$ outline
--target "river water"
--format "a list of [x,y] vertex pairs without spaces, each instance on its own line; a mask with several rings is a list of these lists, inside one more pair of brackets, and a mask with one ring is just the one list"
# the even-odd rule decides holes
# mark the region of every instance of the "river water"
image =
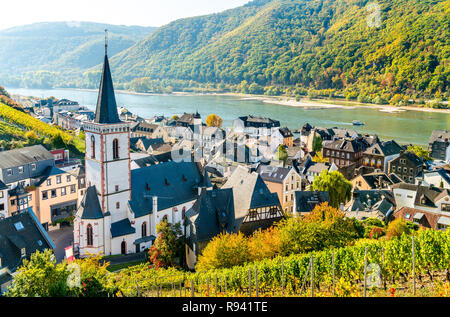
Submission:
[[[115,93],[118,106],[124,106],[133,113],[145,118],[149,118],[155,115],[162,115],[170,117],[176,114],[199,112],[205,121],[208,114],[214,113],[223,118],[223,127],[228,127],[232,126],[232,121],[238,117],[251,114],[279,120],[282,126],[287,126],[293,131],[302,127],[305,122],[309,122],[312,126],[329,127],[337,127],[353,129],[361,133],[377,134],[382,140],[393,139],[402,144],[413,144],[426,145],[433,130],[438,129],[450,129],[450,113],[439,113],[416,111],[407,111],[395,113],[382,112],[378,109],[366,107],[322,108],[305,108],[266,103],[260,100],[248,99],[240,97],[213,95],[141,95],[121,93]],[[6,88],[9,93],[42,98],[53,96],[59,99],[65,98],[76,101],[94,111],[98,92],[69,89],[24,89]],[[365,123],[365,125],[356,127],[351,124],[354,119]]]

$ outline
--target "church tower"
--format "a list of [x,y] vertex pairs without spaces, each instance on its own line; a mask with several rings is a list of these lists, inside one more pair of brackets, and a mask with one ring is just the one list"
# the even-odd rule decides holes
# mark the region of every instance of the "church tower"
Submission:
[[95,186],[103,214],[111,213],[111,222],[117,222],[127,217],[127,203],[131,198],[130,154],[130,128],[128,123],[120,121],[118,114],[110,68],[107,53],[107,44],[105,44],[105,53],[104,62],[96,110],[96,114],[94,122],[84,124],[86,149],[85,153],[86,179],[86,183],[88,187]]

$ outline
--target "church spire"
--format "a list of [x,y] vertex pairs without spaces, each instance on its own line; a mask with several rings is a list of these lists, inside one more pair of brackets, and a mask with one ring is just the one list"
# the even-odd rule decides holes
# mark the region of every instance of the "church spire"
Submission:
[[107,53],[108,41],[108,37],[107,30],[105,30],[105,53],[104,62],[97,104],[96,110],[96,114],[94,122],[104,124],[113,123],[117,123],[121,122],[118,115],[117,107],[111,75]]

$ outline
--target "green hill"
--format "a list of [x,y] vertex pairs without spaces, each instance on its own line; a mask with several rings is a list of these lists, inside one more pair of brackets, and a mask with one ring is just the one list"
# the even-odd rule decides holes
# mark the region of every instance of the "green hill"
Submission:
[[369,28],[368,19],[377,13],[370,8],[371,0],[261,0],[217,14],[178,20],[160,28],[142,41],[116,55],[111,61],[116,80],[123,84],[140,77],[127,87],[136,90],[152,89],[142,82],[162,79],[183,82],[192,86],[192,81],[201,84],[213,83],[215,87],[237,86],[240,91],[247,92],[252,82],[262,86],[279,86],[284,87],[295,86],[300,87],[296,93],[303,94],[310,88],[319,90],[332,89],[331,94],[357,95],[391,99],[395,94],[433,96],[447,93],[450,74],[449,62],[450,46],[450,2],[442,0],[379,0],[381,26]]
[[84,71],[101,63],[103,59],[102,55],[104,44],[104,30],[109,29],[109,52],[111,56],[120,52],[130,47],[153,32],[156,28],[135,26],[121,26],[84,22],[52,22],[50,23],[37,23],[8,29],[0,31],[0,82],[4,85],[15,85],[25,87],[36,87],[40,88],[81,85],[80,81],[74,83],[73,78],[79,79]]

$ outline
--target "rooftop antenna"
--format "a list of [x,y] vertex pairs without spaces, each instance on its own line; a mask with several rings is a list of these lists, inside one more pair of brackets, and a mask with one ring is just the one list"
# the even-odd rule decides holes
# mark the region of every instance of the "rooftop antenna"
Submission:
[[108,31],[109,30],[105,29],[105,55],[107,55],[108,39]]

